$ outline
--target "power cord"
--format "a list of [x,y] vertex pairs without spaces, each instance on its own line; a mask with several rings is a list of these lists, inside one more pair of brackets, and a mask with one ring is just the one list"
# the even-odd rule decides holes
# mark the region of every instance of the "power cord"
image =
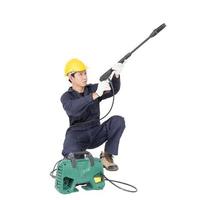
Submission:
[[57,171],[57,167],[56,166],[64,159],[60,159],[62,160],[57,161],[54,166],[52,172],[51,170],[50,175],[52,178],[56,178],[56,175],[54,175],[54,172]]

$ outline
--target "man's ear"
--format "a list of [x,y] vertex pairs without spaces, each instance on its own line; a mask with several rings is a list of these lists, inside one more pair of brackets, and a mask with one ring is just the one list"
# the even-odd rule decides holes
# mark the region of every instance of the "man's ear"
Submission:
[[69,82],[72,82],[71,78],[72,78],[71,74],[69,74],[68,77]]
[[72,82],[74,78],[74,74],[69,74],[68,77],[69,81]]

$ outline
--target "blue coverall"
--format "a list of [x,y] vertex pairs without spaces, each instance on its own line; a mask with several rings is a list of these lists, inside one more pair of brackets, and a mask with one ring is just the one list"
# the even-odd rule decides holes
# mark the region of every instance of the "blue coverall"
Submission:
[[[105,152],[115,155],[119,154],[118,153],[119,142],[122,134],[125,128],[125,122],[123,117],[119,116],[113,116],[106,121],[100,125],[100,112],[99,103],[105,99],[113,96],[112,90],[107,93],[105,93],[100,97],[94,100],[93,101],[92,94],[97,90],[98,84],[88,84],[85,88],[83,93],[79,93],[70,87],[68,91],[64,93],[61,97],[61,101],[64,109],[69,117],[70,126],[67,130],[64,142],[62,154],[63,156],[67,156],[71,152],[77,152],[84,151],[87,149],[92,149],[97,147],[101,145],[105,142]],[[120,77],[116,79],[115,74],[112,79],[112,83],[114,88],[115,95],[119,91],[120,87]]]

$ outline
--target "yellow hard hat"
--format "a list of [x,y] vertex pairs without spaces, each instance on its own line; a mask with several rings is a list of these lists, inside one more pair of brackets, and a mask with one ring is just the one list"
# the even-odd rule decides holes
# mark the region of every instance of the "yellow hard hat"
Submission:
[[66,76],[70,73],[78,72],[82,71],[87,70],[87,68],[85,64],[80,60],[75,58],[74,58],[70,60],[66,63],[64,70],[64,72]]

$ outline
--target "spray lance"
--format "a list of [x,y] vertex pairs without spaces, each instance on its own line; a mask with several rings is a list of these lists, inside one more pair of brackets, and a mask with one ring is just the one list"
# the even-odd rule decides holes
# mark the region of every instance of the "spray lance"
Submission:
[[[120,63],[124,63],[125,61],[126,60],[140,47],[151,38],[155,36],[162,30],[166,27],[165,23],[163,23],[163,24],[159,26],[159,27],[154,30],[153,31],[148,38],[147,38],[141,43],[133,50],[125,55],[122,59],[117,62]],[[113,70],[113,69],[111,68],[103,74],[100,78],[100,82],[101,81],[107,80],[110,76],[112,74]]]
[[[155,36],[162,30],[166,27],[165,23],[164,23],[158,27],[159,28],[154,29],[152,33],[141,43],[133,50],[125,55],[122,59],[118,61],[118,63],[122,63],[122,65],[125,61],[126,60],[140,47],[151,38]],[[112,82],[109,77],[110,77],[110,76],[114,70],[111,68],[103,74],[100,78],[99,80],[102,81],[108,80],[112,90],[113,96],[112,103],[110,108],[108,112],[101,118],[99,119],[101,120],[105,118],[111,111],[113,107],[115,98],[115,94]],[[106,94],[109,91],[105,91]]]

